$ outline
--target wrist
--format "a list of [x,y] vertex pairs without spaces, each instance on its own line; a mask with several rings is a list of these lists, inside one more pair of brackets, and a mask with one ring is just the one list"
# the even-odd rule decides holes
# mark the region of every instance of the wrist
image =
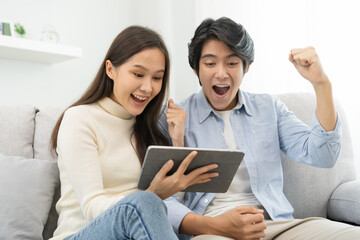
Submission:
[[173,140],[172,143],[173,146],[176,147],[183,147],[184,145],[184,141],[182,140]]
[[216,219],[213,217],[211,217],[200,215],[193,213],[188,213],[184,218],[180,226],[179,231],[181,234],[194,235],[202,235],[207,234],[216,235],[220,235],[218,230],[214,226],[218,227],[216,223]]
[[318,79],[314,81],[312,81],[312,84],[315,90],[324,88],[328,88],[331,87],[331,83],[329,79],[325,73],[324,75],[323,75]]
[[222,226],[222,221],[217,217],[209,217],[206,222],[208,226],[209,233],[207,234],[216,235],[225,236],[224,230],[226,229]]
[[148,191],[153,193],[156,194],[155,192],[151,187],[150,185],[145,191]]
[[332,85],[330,81],[326,81],[326,82],[319,84],[313,84],[313,87],[315,92],[317,96],[331,96],[332,98]]

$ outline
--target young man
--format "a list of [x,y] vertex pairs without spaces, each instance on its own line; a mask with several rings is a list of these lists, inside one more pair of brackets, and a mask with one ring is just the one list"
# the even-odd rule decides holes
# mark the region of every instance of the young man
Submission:
[[[189,239],[193,235],[199,235],[194,239],[273,239],[342,239],[360,239],[360,228],[345,224],[331,221],[322,218],[292,219],[293,209],[283,192],[283,178],[280,155],[280,151],[297,161],[316,167],[330,168],[335,164],[340,151],[341,141],[340,136],[341,128],[333,103],[331,84],[321,65],[314,48],[293,49],[289,55],[289,59],[301,75],[313,85],[316,94],[317,104],[313,125],[309,127],[303,123],[280,102],[278,98],[265,94],[253,94],[241,91],[239,87],[243,78],[254,58],[254,48],[253,41],[243,27],[227,18],[221,18],[217,20],[207,19],[199,25],[189,45],[189,63],[198,77],[202,88],[200,92],[191,96],[177,106],[170,100],[168,110],[161,117],[159,123],[160,128],[170,139],[176,139],[176,144],[192,147],[223,148],[233,148],[242,149],[246,154],[228,191],[222,194],[206,193],[185,193],[182,204],[177,195],[166,200],[170,221],[181,239]],[[317,144],[320,140],[324,144]]]

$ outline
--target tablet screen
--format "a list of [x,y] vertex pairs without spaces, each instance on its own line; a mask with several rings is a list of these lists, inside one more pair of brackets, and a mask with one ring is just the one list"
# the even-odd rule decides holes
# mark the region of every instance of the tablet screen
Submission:
[[219,176],[212,178],[210,182],[192,185],[185,189],[184,191],[195,192],[204,192],[223,193],[227,191],[238,168],[244,156],[243,152],[239,150],[219,149],[194,148],[182,147],[153,146],[149,146],[146,153],[138,186],[138,188],[144,190],[148,188],[152,180],[164,164],[170,159],[174,160],[174,165],[168,174],[169,175],[173,174],[188,154],[194,150],[198,152],[197,156],[192,160],[185,173],[186,174],[197,168],[211,164],[216,163],[219,167],[209,172],[218,172]]

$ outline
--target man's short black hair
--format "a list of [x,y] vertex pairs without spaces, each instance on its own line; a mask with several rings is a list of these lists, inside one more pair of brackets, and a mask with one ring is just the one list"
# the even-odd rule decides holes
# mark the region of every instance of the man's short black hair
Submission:
[[193,37],[188,45],[188,58],[190,66],[199,74],[199,62],[204,44],[209,40],[219,40],[225,43],[238,57],[242,59],[243,63],[244,72],[247,67],[254,61],[254,44],[252,39],[243,26],[226,17],[224,17],[214,20],[209,18],[204,20],[197,28]]

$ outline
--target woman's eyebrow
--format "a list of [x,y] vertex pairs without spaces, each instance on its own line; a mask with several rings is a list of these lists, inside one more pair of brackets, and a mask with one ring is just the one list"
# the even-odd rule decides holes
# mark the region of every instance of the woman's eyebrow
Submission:
[[[136,65],[133,66],[141,69],[145,71],[149,71],[147,68],[141,65],[136,64]],[[155,72],[165,72],[165,70],[161,69],[157,71]]]
[[211,57],[216,58],[216,56],[212,54],[206,54],[202,56],[201,55],[201,59]]
[[141,65],[135,65],[133,66],[141,69],[145,71],[150,71],[148,69]]

